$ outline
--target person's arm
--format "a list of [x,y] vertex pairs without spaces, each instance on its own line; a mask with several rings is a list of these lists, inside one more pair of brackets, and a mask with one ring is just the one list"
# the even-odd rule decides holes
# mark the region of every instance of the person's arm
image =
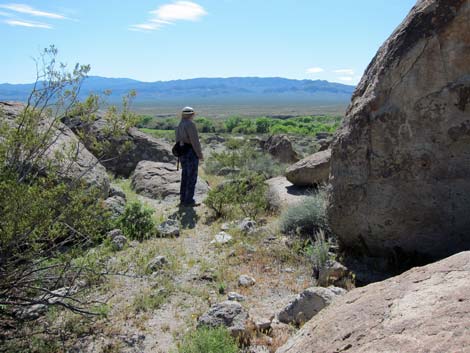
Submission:
[[191,122],[188,126],[188,130],[187,131],[189,139],[194,150],[198,158],[202,160],[203,159],[203,155],[198,135],[197,128],[195,124],[196,123]]

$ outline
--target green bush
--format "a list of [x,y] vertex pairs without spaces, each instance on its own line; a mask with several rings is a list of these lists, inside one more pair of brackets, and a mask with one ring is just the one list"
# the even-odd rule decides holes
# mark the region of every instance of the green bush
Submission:
[[205,172],[209,174],[217,174],[219,170],[223,168],[238,169],[242,174],[253,173],[263,175],[266,180],[275,176],[282,175],[286,166],[275,160],[268,154],[257,151],[251,146],[244,144],[243,140],[232,139],[227,142],[228,151],[216,152],[212,153],[205,163],[204,168]]
[[[98,97],[92,96],[81,103],[78,98],[81,84],[89,70],[89,66],[76,65],[71,73],[66,72],[66,66],[56,60],[57,49],[52,46],[44,50],[38,61],[38,78],[23,110],[14,117],[5,116],[0,110],[0,302],[0,342],[4,339],[10,330],[17,331],[26,320],[21,314],[30,307],[38,304],[38,298],[61,287],[74,287],[77,281],[83,279],[85,274],[94,270],[73,261],[92,246],[100,242],[110,228],[109,215],[102,203],[103,191],[89,186],[84,177],[88,169],[80,173],[74,173],[82,145],[77,143],[70,143],[66,148],[54,149],[62,134],[68,134],[62,127],[61,120],[71,116],[81,116],[87,121],[92,121],[98,108]],[[128,102],[125,98],[123,108],[119,111],[114,107],[109,107],[105,114],[110,126],[107,136],[124,134],[126,128],[133,124],[133,115],[128,112]],[[84,314],[93,312],[86,301],[77,301],[73,294],[67,294],[53,304],[41,301],[47,306],[56,305]],[[106,146],[93,141],[96,150],[105,150]],[[86,137],[78,134],[82,143]]]
[[199,118],[195,118],[194,121],[196,124],[199,132],[204,133],[215,132],[215,128],[213,122],[210,120],[204,117],[197,117]]
[[125,235],[131,239],[141,241],[149,238],[155,234],[155,223],[152,217],[153,211],[154,210],[145,208],[140,202],[136,201],[127,204],[124,214],[119,217],[117,223]]
[[204,203],[215,212],[217,217],[222,217],[227,218],[241,215],[255,219],[267,209],[266,191],[267,189],[263,176],[254,174],[238,178],[233,180],[229,180],[210,191]]
[[203,327],[188,333],[183,337],[182,341],[178,346],[178,353],[235,353],[239,352],[239,349],[234,338],[233,339],[227,329],[222,327],[216,328],[207,328]]
[[306,197],[303,201],[286,209],[281,215],[280,220],[280,228],[283,233],[288,234],[298,234],[312,237],[315,233],[321,229],[327,231],[329,230],[326,213],[327,199],[326,191],[323,189],[319,189],[317,193],[311,196]]

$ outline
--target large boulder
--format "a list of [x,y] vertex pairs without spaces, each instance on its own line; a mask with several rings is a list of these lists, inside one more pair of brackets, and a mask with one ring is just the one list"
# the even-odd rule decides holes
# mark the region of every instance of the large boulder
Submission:
[[470,248],[470,58],[470,2],[466,0],[421,0],[380,49],[366,71],[354,94],[343,125],[333,142],[330,180],[332,185],[328,214],[333,233],[337,234],[344,246],[375,256],[391,256],[395,258],[415,252],[422,257],[438,258]]
[[293,185],[300,186],[315,186],[327,182],[329,177],[330,169],[331,150],[327,150],[318,152],[303,159],[286,169],[286,177]]
[[336,300],[311,320],[284,346],[279,349],[276,353],[288,353],[357,352],[413,352],[417,353],[434,352],[467,352],[470,345],[470,300],[468,296],[470,289],[470,252],[464,252],[441,261],[424,267],[415,268],[399,276],[360,288],[354,289]]
[[[143,160],[168,163],[175,162],[176,159],[171,152],[171,146],[165,142],[142,132],[135,128],[131,128],[124,135],[110,139],[107,137],[106,132],[109,128],[107,121],[103,118],[98,118],[92,122],[84,122],[78,118],[74,117],[69,117],[62,120],[74,131],[93,135],[99,143],[105,141],[110,145],[103,158],[103,165],[109,170],[118,176],[129,177],[139,162]],[[93,153],[93,145],[87,146]]]
[[[52,135],[51,139],[52,143],[45,153],[43,159],[38,161],[38,167],[42,168],[52,162],[58,169],[58,177],[66,181],[81,179],[86,185],[98,188],[104,197],[108,195],[110,183],[109,178],[104,167],[100,163],[83,145],[69,128],[60,122],[52,123],[49,117],[43,117],[39,125],[39,129],[48,129],[52,126]],[[0,125],[3,121],[10,126],[16,126],[16,118],[25,110],[25,105],[21,103],[11,102],[0,102]],[[62,154],[61,158],[58,158],[58,154]]]
[[267,141],[263,143],[264,150],[270,154],[276,159],[282,163],[294,163],[299,161],[299,157],[294,149],[290,140],[286,135],[274,135],[269,137]]
[[[155,199],[165,199],[170,201],[175,200],[179,197],[181,177],[181,171],[177,171],[175,166],[168,163],[164,163],[148,161],[140,161],[131,177],[131,186],[138,194]],[[202,201],[208,191],[208,184],[200,179],[197,180],[195,196],[196,201]]]

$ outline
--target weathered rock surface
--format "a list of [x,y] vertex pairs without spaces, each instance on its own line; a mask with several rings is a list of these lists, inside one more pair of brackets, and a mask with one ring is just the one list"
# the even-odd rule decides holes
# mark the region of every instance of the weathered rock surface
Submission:
[[158,271],[164,268],[168,263],[168,262],[165,256],[156,256],[147,264],[147,268],[152,272]]
[[343,126],[338,133],[332,148],[331,177],[332,190],[330,200],[329,217],[332,231],[339,236],[344,245],[376,256],[418,253],[425,256],[440,257],[470,248],[470,177],[470,20],[470,2],[466,0],[421,0],[380,49],[366,71],[354,94]]
[[245,275],[240,275],[238,281],[238,285],[241,287],[251,287],[255,285],[256,284],[256,280],[252,277],[244,274]]
[[111,196],[104,200],[104,206],[109,210],[111,214],[111,218],[115,219],[117,218],[124,213],[126,205],[126,201],[123,197],[119,196],[115,195],[117,196]]
[[222,231],[215,235],[214,240],[211,241],[211,244],[216,244],[221,245],[226,244],[232,241],[232,236],[224,231]]
[[279,321],[288,324],[293,323],[299,325],[308,321],[326,307],[331,304],[335,298],[346,293],[345,289],[333,287],[326,288],[320,287],[312,287],[305,290],[295,298],[279,313],[278,317]]
[[177,220],[173,219],[167,219],[167,220],[163,222],[157,226],[157,230],[158,236],[163,237],[178,237],[180,234],[180,226]]
[[[91,123],[85,123],[78,118],[70,117],[63,120],[66,125],[76,132],[84,132],[88,134],[93,134],[99,142],[105,140],[111,145],[103,159],[107,161],[102,164],[110,171],[117,175],[125,177],[129,177],[139,162],[143,160],[168,163],[177,161],[171,152],[171,146],[162,140],[157,139],[134,128],[129,129],[127,133],[122,136],[110,139],[106,136],[105,132],[109,125],[104,118],[99,118]],[[130,146],[123,151],[119,149],[125,144]],[[93,146],[87,146],[92,151],[93,153]]]
[[291,142],[286,135],[274,135],[269,137],[267,141],[264,144],[264,150],[271,154],[276,159],[283,163],[293,163],[298,162],[299,158],[293,147]]
[[303,159],[287,168],[286,173],[286,177],[293,185],[300,186],[315,186],[327,182],[329,177],[330,169],[331,150],[326,150],[324,151],[318,152]]
[[249,218],[246,218],[241,221],[240,222],[237,227],[242,232],[246,234],[252,233],[256,231],[257,224],[256,221],[253,220]]
[[267,200],[270,208],[276,210],[280,210],[287,207],[294,205],[300,202],[307,196],[311,194],[311,189],[306,187],[299,187],[294,185],[284,177],[276,177],[265,181],[268,186],[267,195]]
[[127,243],[128,242],[122,231],[119,229],[113,229],[106,234],[108,239],[111,241],[112,248],[117,251],[118,251],[122,250]]
[[470,252],[463,252],[439,262],[423,267],[414,268],[397,277],[356,289],[335,300],[333,304],[323,310],[309,322],[284,346],[279,349],[277,353],[315,353],[344,351],[351,352],[412,352],[417,353],[440,352],[467,352],[470,345],[470,300],[468,296],[470,292]]
[[213,305],[209,310],[198,319],[198,326],[206,326],[211,327],[226,326],[233,336],[239,336],[244,334],[247,328],[248,313],[238,301],[224,301],[224,302]]
[[[45,158],[49,161],[57,161],[56,153],[62,153],[65,160],[55,163],[58,168],[59,178],[66,180],[72,180],[81,179],[88,185],[98,188],[104,197],[108,195],[110,182],[105,169],[99,162],[96,157],[91,154],[68,127],[58,121],[52,129],[52,139],[54,142],[48,149],[45,154]],[[14,126],[16,117],[22,112],[25,107],[23,103],[9,102],[0,102],[0,121],[4,121],[11,126]],[[51,126],[51,122],[46,116],[40,126],[40,128],[47,129]],[[37,163],[41,164],[41,160]]]
[[109,193],[109,197],[118,196],[124,198],[122,199],[126,199],[126,195],[123,189],[120,187],[116,185],[110,185]]
[[[175,166],[171,164],[148,161],[140,161],[131,177],[131,185],[134,190],[141,195],[156,199],[162,199],[175,200],[179,198],[181,175],[181,171],[177,171]],[[198,178],[195,195],[196,201],[202,201],[209,190],[207,183]]]

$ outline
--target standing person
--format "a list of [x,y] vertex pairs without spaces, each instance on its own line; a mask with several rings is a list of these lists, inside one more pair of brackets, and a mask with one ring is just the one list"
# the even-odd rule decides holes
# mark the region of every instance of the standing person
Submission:
[[190,107],[185,107],[182,111],[182,115],[181,120],[176,130],[176,143],[184,144],[186,152],[180,157],[182,169],[182,173],[180,189],[180,206],[190,206],[188,207],[198,206],[194,199],[195,186],[197,181],[199,160],[203,161],[203,156],[197,130],[195,123],[193,121],[195,114],[194,109]]

